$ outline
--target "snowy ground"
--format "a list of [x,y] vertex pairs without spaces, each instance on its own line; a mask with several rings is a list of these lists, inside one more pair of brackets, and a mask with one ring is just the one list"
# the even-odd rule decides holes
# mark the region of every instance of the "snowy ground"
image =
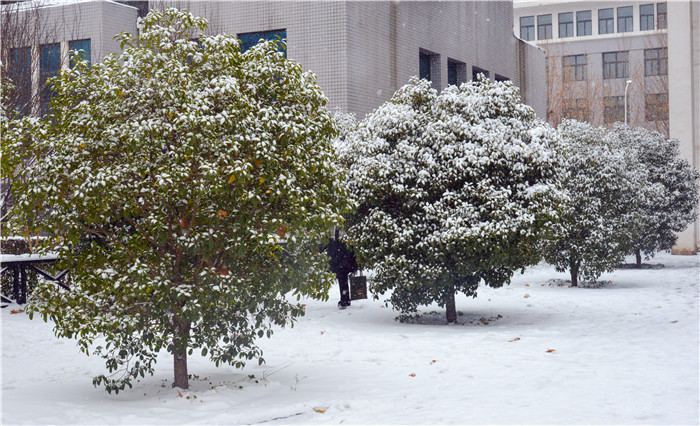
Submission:
[[190,358],[191,389],[179,395],[171,386],[172,360],[163,355],[155,376],[143,379],[131,390],[114,396],[92,386],[91,377],[103,372],[102,360],[82,355],[72,341],[53,338],[51,325],[11,312],[16,306],[2,310],[2,424],[254,424],[258,423],[309,424],[555,423],[620,424],[699,424],[699,257],[660,255],[651,262],[666,264],[666,269],[622,270],[601,277],[612,282],[600,288],[571,288],[551,284],[548,280],[567,277],[542,264],[516,276],[511,286],[495,290],[482,287],[477,299],[458,298],[461,325],[444,326],[444,312],[436,307],[425,308],[424,324],[403,324],[393,321],[397,313],[372,300],[356,301],[349,310],[337,310],[335,298],[328,302],[308,301],[307,314],[293,329],[283,329],[262,343],[268,365],[237,370],[228,367],[220,368],[197,356]]

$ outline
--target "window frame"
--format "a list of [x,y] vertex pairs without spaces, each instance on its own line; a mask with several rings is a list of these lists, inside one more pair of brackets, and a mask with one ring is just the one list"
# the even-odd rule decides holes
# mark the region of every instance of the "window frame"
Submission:
[[[615,24],[614,8],[607,8],[603,9],[598,9],[598,17],[599,27],[598,34],[601,35],[607,34],[611,34],[615,33],[614,23]],[[601,17],[601,12],[609,12],[611,13],[610,17],[604,17],[606,18]],[[605,23],[606,31],[600,31]]]
[[[629,78],[629,51],[615,51],[613,52],[602,52],[603,79]],[[606,60],[606,56],[609,59],[613,56],[613,60]]]
[[[553,38],[552,29],[552,14],[544,14],[542,15],[537,15],[537,40],[549,40]],[[540,23],[541,17],[544,22],[548,18],[549,22],[545,22]],[[544,37],[540,37],[542,32],[541,29],[545,30],[544,31]]]
[[40,115],[44,116],[50,111],[50,101],[54,94],[50,87],[46,87],[46,82],[51,78],[57,76],[60,71],[62,63],[61,58],[61,42],[40,45],[39,50],[39,83]]
[[[235,36],[240,42],[241,53],[244,53],[251,48],[258,44],[262,40],[268,41],[275,40],[287,41],[287,28],[281,28],[279,29],[239,33]],[[287,56],[287,51],[286,46],[280,45],[279,47],[279,51],[284,53],[285,59]],[[258,34],[257,40],[253,39]],[[250,41],[255,40],[255,43]],[[249,40],[248,37],[252,37]]]
[[14,107],[16,112],[21,116],[25,116],[31,114],[32,82],[32,70],[31,66],[32,56],[32,47],[28,47],[9,48],[9,62],[8,73],[15,86],[17,97],[17,101]]
[[[531,41],[536,40],[535,23],[535,15],[520,17],[520,38],[527,41]],[[528,20],[526,19],[531,19],[531,25],[523,25],[524,20]],[[523,30],[526,30],[526,34],[527,35],[523,36]]]
[[[639,6],[640,24],[640,31],[655,30],[655,8],[653,3],[649,4],[644,4]],[[643,8],[651,8],[651,13],[644,13]]]
[[665,47],[660,47],[658,48],[654,48],[644,49],[644,60],[645,76],[668,76],[668,49]]
[[603,120],[605,124],[611,124],[617,122],[624,122],[624,96],[604,96],[603,99]]
[[563,104],[562,113],[562,117],[568,119],[573,119],[578,121],[587,122],[589,121],[589,105],[588,99],[584,98],[565,98]]
[[[662,121],[668,121],[669,112],[668,93],[653,93],[649,94],[645,94],[645,119],[647,122]],[[649,102],[651,98],[652,102]]]
[[[634,6],[622,6],[617,8],[617,33],[634,32]],[[621,15],[621,12],[625,12],[629,11],[629,15]]]
[[[592,13],[591,9],[586,11],[576,11],[576,26],[577,36],[585,36],[592,35]],[[586,13],[588,14],[588,20],[583,19]],[[582,28],[581,24],[583,24],[583,35],[581,29]]]
[[656,3],[657,21],[657,29],[667,29],[667,2]]
[[566,82],[583,81],[587,81],[587,58],[585,54],[578,54],[574,55],[570,55],[562,56],[562,62],[563,80]]
[[[559,38],[568,38],[574,36],[574,12],[564,12],[558,14],[558,32]],[[566,19],[567,17],[571,19],[567,21],[563,21],[562,18]]]
[[[70,52],[76,50],[82,50],[84,53],[80,54],[82,58],[88,60],[88,66],[92,66],[91,55],[91,47],[92,47],[90,38],[74,40],[68,42],[70,59],[69,62],[69,68],[72,69],[75,65],[72,59],[72,55]],[[87,41],[87,48],[84,46]]]

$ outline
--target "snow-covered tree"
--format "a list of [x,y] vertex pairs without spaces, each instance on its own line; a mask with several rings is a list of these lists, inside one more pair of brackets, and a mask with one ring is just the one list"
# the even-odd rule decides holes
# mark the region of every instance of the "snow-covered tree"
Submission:
[[[243,54],[234,35],[205,36],[206,21],[175,9],[152,12],[139,23],[139,35],[120,34],[123,52],[90,67],[76,55],[76,66],[57,77],[50,114],[43,121],[23,122],[30,138],[14,133],[16,154],[37,157],[35,165],[22,171],[22,183],[16,186],[15,226],[32,225],[47,234],[42,250],[57,252],[62,266],[70,268],[73,279],[72,291],[62,293],[47,282],[28,311],[54,321],[57,336],[77,338],[83,351],[88,352],[97,336],[105,340],[94,352],[104,357],[110,374],[96,377],[94,383],[118,392],[134,378],[153,373],[157,352],[165,349],[174,356],[174,386],[188,388],[187,357],[195,348],[214,362],[240,366],[250,359],[264,360],[255,338],[272,335],[272,327],[288,325],[305,312],[302,305],[286,299],[286,293],[325,298],[332,281],[325,257],[317,252],[316,243],[342,220],[344,186],[341,172],[335,167],[331,140],[338,130],[325,106],[327,101],[311,74],[280,52],[280,42],[262,42]],[[35,212],[47,212],[40,220]]]
[[648,184],[646,169],[636,161],[635,153],[624,148],[614,133],[601,128],[594,128],[589,124],[566,119],[558,128],[562,138],[562,153],[567,159],[567,171],[563,186],[568,193],[568,206],[559,225],[555,238],[547,243],[545,259],[560,271],[570,271],[572,286],[577,286],[579,279],[590,281],[598,278],[601,273],[614,270],[623,260],[635,229],[635,225],[641,216],[640,207],[646,198],[655,197],[659,190],[658,186]]
[[392,99],[367,116],[347,137],[339,151],[341,161],[348,170],[348,188],[357,208],[349,214],[346,229],[361,265],[376,272],[371,285],[376,295],[392,290],[390,302],[404,314],[415,312],[418,306],[435,302],[446,308],[447,322],[456,322],[455,295],[458,291],[474,296],[481,281],[494,288],[509,283],[514,271],[539,261],[538,241],[548,232],[552,222],[557,219],[560,194],[556,186],[559,164],[552,148],[557,136],[554,130],[536,118],[532,109],[521,103],[517,90],[512,84],[481,80],[447,88],[439,95],[427,81],[414,79],[395,93]]
[[661,190],[654,195],[643,199],[639,207],[641,214],[637,218],[635,237],[627,254],[635,254],[637,267],[642,267],[642,255],[649,259],[656,251],[669,251],[676,242],[677,234],[685,229],[696,217],[695,209],[698,203],[698,192],[697,181],[700,177],[699,172],[680,156],[679,141],[675,139],[668,139],[658,132],[650,131],[639,127],[633,128],[617,123],[613,129],[624,149],[630,150],[635,153],[637,162],[648,171],[649,184],[659,186]]

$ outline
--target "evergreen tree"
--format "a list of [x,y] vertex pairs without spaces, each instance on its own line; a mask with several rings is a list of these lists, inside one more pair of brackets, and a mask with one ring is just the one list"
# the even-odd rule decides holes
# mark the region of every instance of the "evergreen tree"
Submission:
[[674,246],[678,234],[696,219],[697,214],[695,210],[698,204],[698,192],[697,181],[700,177],[699,172],[684,159],[680,158],[679,141],[675,139],[668,139],[659,133],[640,128],[633,128],[617,123],[613,129],[624,149],[630,150],[635,153],[637,162],[648,171],[649,185],[657,185],[660,189],[655,196],[643,199],[639,207],[641,214],[637,216],[635,236],[627,253],[636,255],[637,268],[642,266],[642,254],[648,259],[658,251],[668,251]]
[[[204,36],[207,21],[173,9],[152,12],[139,23],[139,35],[120,34],[123,52],[91,67],[75,54],[76,66],[55,78],[51,113],[43,120],[22,120],[6,137],[11,155],[37,158],[35,165],[23,170],[21,182],[16,188],[15,226],[39,228],[47,237],[42,249],[58,253],[61,265],[72,270],[72,291],[62,292],[46,282],[28,312],[54,321],[56,336],[76,338],[86,354],[98,336],[106,343],[92,352],[104,356],[110,375],[98,375],[93,383],[105,385],[108,391],[124,389],[133,378],[153,373],[157,353],[165,348],[174,358],[174,386],[188,388],[187,357],[195,348],[214,362],[242,367],[248,359],[264,360],[255,338],[272,335],[273,327],[289,324],[304,312],[303,305],[286,300],[286,293],[325,298],[332,281],[325,257],[316,251],[316,242],[340,222],[344,204],[342,177],[335,165],[331,140],[338,130],[325,106],[327,101],[312,75],[280,53],[281,41],[263,42],[243,54],[234,35]],[[48,213],[38,220],[36,212]]]
[[577,287],[579,279],[596,280],[602,273],[614,270],[624,258],[641,213],[640,207],[645,199],[656,196],[660,188],[648,184],[647,172],[636,160],[635,152],[623,148],[616,135],[602,128],[594,128],[590,124],[566,120],[558,128],[563,141],[563,154],[567,159],[567,172],[563,183],[568,195],[568,206],[557,229],[556,237],[547,243],[544,259],[562,272],[568,270],[571,276],[572,285]]
[[367,116],[347,137],[339,150],[341,161],[348,170],[348,187],[357,207],[347,218],[347,232],[360,264],[376,273],[372,281],[373,292],[381,294],[391,290],[390,302],[404,314],[415,312],[418,306],[435,302],[446,308],[447,322],[456,322],[455,294],[459,291],[475,297],[480,281],[492,287],[499,287],[509,282],[515,270],[537,262],[541,258],[536,244],[547,232],[558,215],[559,195],[556,183],[559,165],[552,148],[557,139],[556,132],[536,118],[533,110],[521,103],[517,89],[510,83],[498,83],[486,79],[446,88],[439,96],[427,81],[414,79],[395,93],[392,99]]

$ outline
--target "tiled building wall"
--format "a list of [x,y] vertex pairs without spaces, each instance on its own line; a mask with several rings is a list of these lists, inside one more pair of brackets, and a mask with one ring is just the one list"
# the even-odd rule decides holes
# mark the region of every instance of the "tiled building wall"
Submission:
[[343,53],[346,49],[345,16],[345,2],[240,1],[228,2],[173,1],[167,2],[151,2],[153,7],[173,6],[188,10],[195,15],[205,17],[210,21],[209,33],[226,33],[236,35],[242,33],[286,29],[288,41],[287,57],[302,64],[303,68],[316,74],[318,83],[329,100],[328,108],[332,111],[338,106],[347,112],[345,75],[347,69],[346,58]]
[[[473,66],[488,70],[493,78],[496,73],[520,84],[521,73],[519,68],[517,40],[512,35],[512,2],[428,2],[361,1],[267,2],[253,1],[241,2],[153,1],[150,7],[164,7],[170,5],[190,10],[194,14],[208,18],[212,34],[223,32],[234,34],[258,31],[286,29],[288,40],[288,57],[302,64],[304,69],[313,71],[318,77],[318,83],[330,100],[329,109],[339,107],[344,111],[356,113],[359,119],[390,98],[393,93],[413,76],[419,76],[419,53],[421,49],[438,54],[439,77],[435,83],[437,90],[447,86],[447,58],[465,62],[467,79],[471,78]],[[533,75],[533,88],[542,77]],[[533,56],[540,54],[533,48]]]
[[[407,82],[411,76],[419,76],[419,54],[421,50],[436,55],[437,67],[431,65],[432,71],[440,73],[433,80],[434,88],[441,90],[448,85],[448,58],[466,63],[466,79],[471,80],[473,67],[488,70],[492,79],[497,74],[512,80],[516,85],[521,85],[521,75],[530,78],[533,92],[540,93],[544,90],[544,78],[542,73],[521,73],[518,57],[518,43],[512,34],[512,3],[504,1],[497,2],[348,2],[348,106],[361,116],[390,98],[394,91]],[[537,48],[529,46],[531,59],[539,57],[543,62],[544,56]],[[539,109],[544,112],[541,101]]]
[[538,117],[544,120],[546,119],[547,98],[546,85],[546,58],[543,50],[522,40],[518,40],[519,72],[520,76],[519,83],[522,98],[525,103],[532,107]]
[[[88,1],[83,2],[49,5],[38,7],[32,4],[20,5],[17,10],[20,17],[14,22],[34,22],[35,28],[30,25],[23,30],[33,33],[33,36],[19,38],[21,45],[9,47],[31,47],[31,95],[36,97],[41,90],[40,67],[41,45],[60,43],[60,66],[65,69],[69,66],[69,41],[90,39],[90,58],[92,62],[100,62],[107,54],[120,52],[120,46],[113,36],[123,31],[136,33],[136,25],[137,9],[130,6],[104,1]],[[30,112],[34,114],[40,113],[39,104],[33,106]],[[31,17],[27,21],[23,20],[28,16]]]

